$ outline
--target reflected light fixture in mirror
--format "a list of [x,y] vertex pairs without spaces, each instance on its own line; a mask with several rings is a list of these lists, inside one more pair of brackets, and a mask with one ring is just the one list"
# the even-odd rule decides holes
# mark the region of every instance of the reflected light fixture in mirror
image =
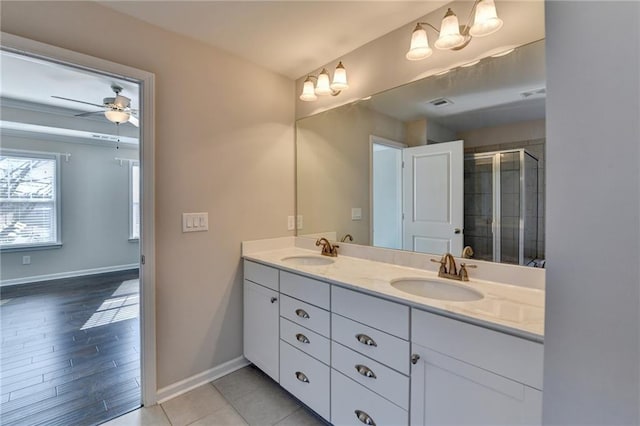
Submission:
[[[460,26],[456,14],[449,7],[442,21],[440,30],[427,22],[419,22],[414,29],[411,40],[410,48],[406,55],[406,59],[414,61],[428,58],[433,53],[429,45],[427,33],[424,25],[431,28],[440,35],[434,44],[436,48],[443,50],[460,50],[467,46],[473,37],[483,37],[494,33],[502,27],[503,21],[498,18],[494,0],[475,0],[469,15],[469,23]],[[474,22],[472,26],[470,19],[475,10]]]
[[335,70],[332,83],[330,80],[329,72],[324,67],[318,76],[308,75],[303,84],[303,91],[299,98],[303,101],[316,101],[318,95],[322,96],[327,95],[337,96],[343,90],[348,89],[348,86],[346,70],[341,61],[340,61]]

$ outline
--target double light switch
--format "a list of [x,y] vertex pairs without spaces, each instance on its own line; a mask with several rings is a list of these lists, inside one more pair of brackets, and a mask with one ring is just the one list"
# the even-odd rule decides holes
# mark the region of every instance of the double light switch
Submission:
[[208,212],[202,213],[182,213],[182,232],[189,232],[208,231]]

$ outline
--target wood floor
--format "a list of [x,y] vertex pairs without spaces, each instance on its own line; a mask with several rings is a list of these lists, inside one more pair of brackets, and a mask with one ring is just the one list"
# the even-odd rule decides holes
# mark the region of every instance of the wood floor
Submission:
[[2,339],[0,347],[0,425],[91,425],[100,423],[139,407],[141,398],[140,378],[138,270],[119,272],[5,287],[0,290],[0,328]]

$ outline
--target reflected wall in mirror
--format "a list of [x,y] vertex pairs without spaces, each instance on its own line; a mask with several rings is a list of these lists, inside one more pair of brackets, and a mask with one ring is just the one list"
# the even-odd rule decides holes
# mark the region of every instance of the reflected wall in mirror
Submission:
[[544,39],[520,47],[506,56],[486,58],[473,66],[456,68],[444,74],[436,75],[297,121],[297,214],[303,217],[299,236],[336,232],[338,239],[347,234],[354,236],[354,243],[438,254],[450,252],[459,257],[464,246],[472,246],[476,259],[544,267],[544,212],[545,84]]

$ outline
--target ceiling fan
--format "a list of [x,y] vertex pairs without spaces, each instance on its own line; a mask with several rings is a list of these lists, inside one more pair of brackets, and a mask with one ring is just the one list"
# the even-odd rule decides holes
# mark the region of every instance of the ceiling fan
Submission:
[[100,110],[75,114],[76,117],[83,117],[98,114],[103,114],[110,121],[117,124],[122,124],[128,122],[137,127],[139,127],[139,119],[133,114],[137,114],[137,110],[131,108],[130,105],[131,99],[120,94],[124,90],[120,86],[113,84],[111,88],[115,94],[115,97],[104,97],[102,105],[94,103],[73,99],[57,96],[51,96],[54,98],[90,105],[100,108]]

